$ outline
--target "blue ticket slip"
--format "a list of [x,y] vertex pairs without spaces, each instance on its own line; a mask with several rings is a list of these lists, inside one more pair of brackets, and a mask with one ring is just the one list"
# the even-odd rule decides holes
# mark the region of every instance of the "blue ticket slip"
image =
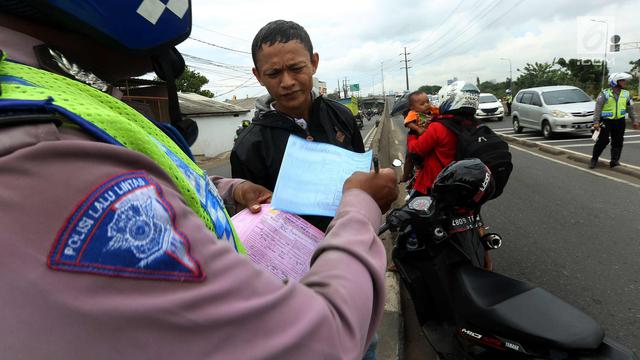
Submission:
[[357,153],[329,144],[309,141],[294,135],[290,135],[288,141],[273,196],[272,201],[272,208],[300,215],[312,215],[335,216],[339,204],[342,196],[342,188],[346,179],[357,171],[369,172],[371,168],[372,154],[371,150],[364,153]]

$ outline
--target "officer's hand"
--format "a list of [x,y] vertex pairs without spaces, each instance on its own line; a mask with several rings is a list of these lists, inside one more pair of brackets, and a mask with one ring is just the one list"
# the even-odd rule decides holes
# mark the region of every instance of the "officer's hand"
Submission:
[[245,208],[249,208],[252,213],[257,213],[261,210],[260,204],[269,203],[271,202],[272,192],[264,187],[253,183],[249,181],[245,181],[237,185],[236,184],[233,194],[234,199],[238,207],[237,211],[241,211]]
[[343,188],[343,193],[350,189],[361,189],[370,195],[376,202],[384,214],[396,199],[398,195],[397,180],[395,170],[388,168],[384,169],[381,169],[379,173],[372,172],[368,173],[361,172],[357,172],[350,176],[345,182]]
[[632,125],[633,129],[639,129],[640,127],[639,123],[638,122],[634,122]]
[[600,129],[600,123],[594,123],[593,126],[594,129],[596,130]]

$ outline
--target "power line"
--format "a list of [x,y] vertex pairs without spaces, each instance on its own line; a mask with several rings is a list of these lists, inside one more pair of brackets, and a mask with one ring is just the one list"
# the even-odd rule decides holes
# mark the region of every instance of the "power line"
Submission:
[[[479,21],[483,19],[486,15],[500,4],[504,0],[499,0],[492,4],[489,5],[480,12],[477,17],[473,20],[459,33],[452,40],[443,43],[434,50],[430,52],[431,53],[427,56],[431,56],[449,45],[453,43],[461,37],[475,25],[479,23]],[[441,37],[431,44],[431,46],[435,46],[438,41],[448,37],[446,36],[451,34],[449,32]],[[425,52],[426,50],[425,48],[420,52]]]
[[[235,88],[238,86],[236,85],[213,85],[209,87],[212,88]],[[263,87],[258,83],[254,83],[256,84],[249,84],[242,86],[242,88],[257,87]],[[205,86],[206,88],[206,85]]]
[[[461,0],[448,15],[449,16],[444,17],[445,20],[440,23],[436,28],[438,28],[445,24],[448,21],[452,21],[452,18],[455,18],[454,14],[466,0]],[[394,69],[393,68],[392,62],[393,58],[388,58],[381,61],[382,62],[387,62],[390,64],[385,67],[388,70]],[[426,37],[419,42],[418,42],[412,50],[416,50],[420,45],[421,44],[426,41],[430,39]],[[368,74],[372,74],[377,72],[377,70],[374,70],[367,73]],[[455,25],[455,22],[451,23]]]
[[214,98],[216,98],[230,93],[241,88],[247,83],[254,78],[251,76],[248,78],[242,83],[236,87],[224,93],[214,96]]
[[[464,2],[466,0],[461,0],[457,5],[449,14],[449,15],[443,18],[444,20],[438,25],[434,28],[438,29],[448,21],[452,21],[452,19],[456,17],[454,15],[456,12]],[[430,39],[426,37],[425,37],[412,48],[414,52],[418,50],[418,48],[426,41]],[[432,46],[433,42],[427,45]],[[452,22],[453,25],[456,22]]]
[[229,51],[234,52],[245,54],[249,54],[250,55],[251,53],[246,51],[238,50],[230,48],[215,44],[202,40],[195,38],[190,36],[189,39],[205,44],[211,46],[225,50]]
[[197,63],[201,65],[205,65],[212,66],[218,68],[229,70],[240,73],[244,75],[248,75],[252,73],[249,66],[245,66],[228,64],[214,61],[187,54],[183,53],[182,55],[184,56],[186,61],[193,63]]
[[428,61],[420,64],[425,65],[441,59],[445,56],[449,54],[457,48],[459,48],[475,38],[479,34],[481,33],[483,29],[487,27],[492,25],[498,21],[503,19],[505,15],[514,9],[522,4],[525,0],[521,0],[515,4],[515,5],[508,9],[478,31],[469,38],[464,41],[457,46],[451,49],[447,52],[437,57],[433,58]]
[[214,33],[230,38],[247,42],[251,42],[250,40],[230,35],[214,30],[195,24],[193,24],[193,27],[197,28],[210,32]]

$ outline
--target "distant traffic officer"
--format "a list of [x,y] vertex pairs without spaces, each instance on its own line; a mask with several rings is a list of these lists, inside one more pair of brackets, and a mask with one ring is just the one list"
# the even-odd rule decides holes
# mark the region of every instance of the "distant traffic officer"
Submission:
[[627,80],[632,78],[631,74],[623,73],[614,73],[609,76],[609,82],[610,88],[603,90],[597,98],[594,116],[594,129],[600,129],[599,136],[594,146],[592,156],[589,167],[592,169],[596,167],[599,157],[609,142],[609,137],[611,137],[611,154],[610,167],[618,166],[622,150],[626,123],[625,116],[627,113],[632,120],[634,130],[638,128],[638,120],[635,114],[631,97],[629,91],[625,89]]

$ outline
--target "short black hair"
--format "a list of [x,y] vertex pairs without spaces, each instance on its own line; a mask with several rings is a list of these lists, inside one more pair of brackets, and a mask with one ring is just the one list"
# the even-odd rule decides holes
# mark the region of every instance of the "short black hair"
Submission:
[[408,97],[408,102],[410,106],[413,105],[414,101],[414,97],[421,94],[426,94],[426,92],[418,90],[419,91],[414,91],[409,94]]
[[276,43],[286,43],[293,40],[297,40],[301,42],[305,48],[309,53],[311,58],[313,55],[313,46],[306,30],[300,25],[292,21],[278,20],[270,22],[260,29],[254,38],[252,44],[252,58],[255,66],[257,66],[257,53],[264,44],[270,46]]

